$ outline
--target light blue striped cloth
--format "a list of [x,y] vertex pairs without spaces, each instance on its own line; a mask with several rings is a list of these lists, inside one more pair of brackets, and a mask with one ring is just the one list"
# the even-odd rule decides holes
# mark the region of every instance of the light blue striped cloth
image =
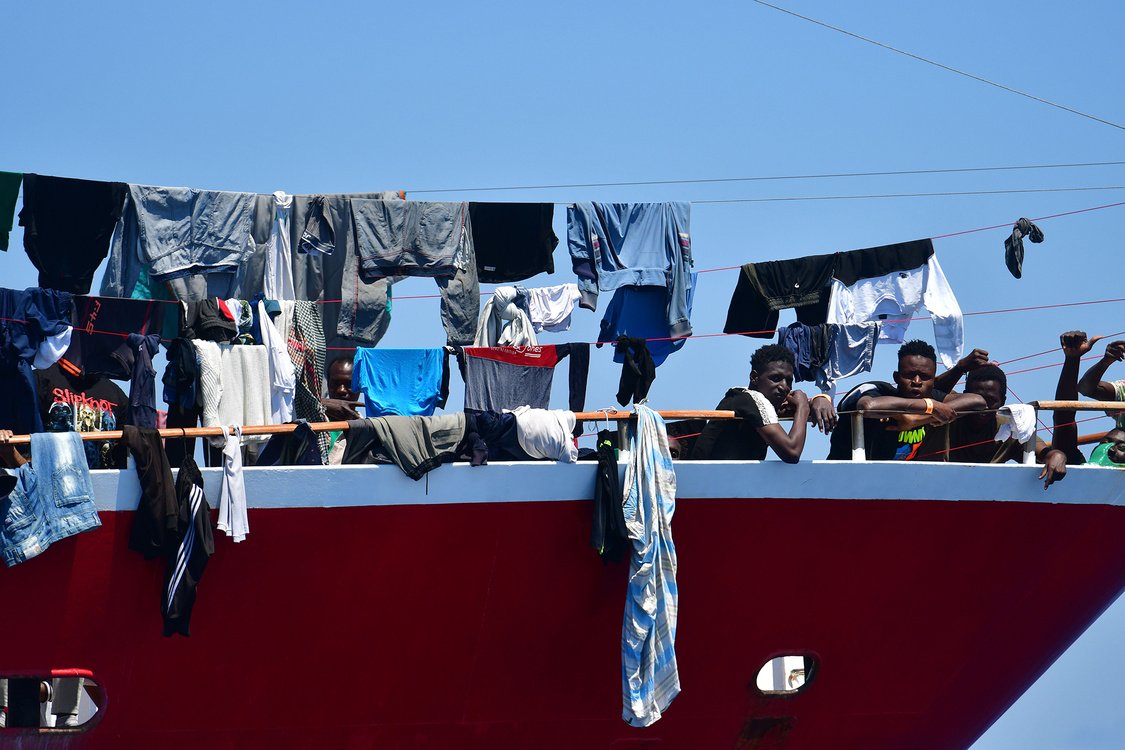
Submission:
[[676,480],[668,445],[665,423],[657,413],[644,405],[636,405],[637,423],[629,428],[631,454],[625,476],[624,518],[633,547],[622,635],[623,719],[632,726],[646,727],[659,720],[663,712],[681,690],[674,646],[678,609],[678,591],[676,581],[677,558],[671,532],[671,523],[675,508]]

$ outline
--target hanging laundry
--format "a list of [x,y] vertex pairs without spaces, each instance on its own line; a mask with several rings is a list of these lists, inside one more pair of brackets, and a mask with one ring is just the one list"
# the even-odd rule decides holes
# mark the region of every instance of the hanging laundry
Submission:
[[155,380],[156,372],[151,359],[158,353],[160,340],[157,334],[142,335],[133,333],[128,335],[127,342],[134,352],[134,368],[130,385],[130,403],[131,423],[138,427],[157,428],[157,412],[155,400]]
[[[630,287],[621,287],[615,292],[602,320],[598,337],[600,346],[602,342],[612,342],[623,336],[647,340],[648,351],[652,358],[654,366],[660,366],[670,354],[681,349],[688,339],[684,337],[674,338],[666,318],[668,299],[667,290],[656,287]],[[688,292],[687,311],[690,316],[694,294],[695,274],[692,274],[692,289]],[[621,364],[624,360],[621,351],[615,351],[614,361]]]
[[223,301],[232,318],[237,330],[236,336],[230,343],[245,344],[252,344],[257,342],[252,333],[254,329],[254,321],[253,308],[248,301],[232,298]]
[[621,355],[622,367],[617,400],[623,407],[632,401],[637,404],[646,399],[650,388],[656,377],[655,364],[644,339],[632,338],[623,336],[618,338],[615,347],[615,355]]
[[[361,281],[396,276],[430,276],[435,278],[441,299],[441,317],[450,345],[466,345],[473,341],[480,311],[479,288],[467,203],[353,199],[349,200],[353,218],[358,270],[345,267],[343,282],[344,294],[341,315],[354,318],[356,308],[348,299],[348,291],[354,283],[353,269]],[[365,338],[363,330],[351,334],[359,338]]]
[[47,289],[35,288],[20,291],[0,288],[0,391],[5,395],[0,400],[0,424],[17,433],[41,432],[44,426],[36,405],[36,384],[32,364],[44,344],[50,345],[50,338],[66,331],[71,324],[73,313],[73,299],[70,293]]
[[394,415],[405,416],[430,416],[438,406],[444,408],[449,390],[449,375],[448,356],[444,349],[374,349],[361,347],[356,350],[353,362],[352,389],[364,395],[367,417]]
[[60,360],[60,364],[69,372],[87,375],[102,375],[119,380],[130,380],[134,370],[134,349],[128,344],[127,335],[134,333],[143,335],[160,333],[167,312],[176,310],[175,306],[152,300],[140,300],[87,296],[79,296],[74,299],[76,318],[70,345]]
[[354,236],[351,199],[402,200],[406,197],[400,190],[372,193],[301,196],[292,196],[291,241],[299,250],[293,257],[294,283],[297,299],[325,301],[321,306],[325,339],[328,346],[339,347],[377,344],[388,329],[391,317],[391,277],[368,280],[361,277]]
[[[218,345],[221,352],[222,392],[218,412],[219,421],[223,425],[262,425],[271,423],[272,406],[269,389],[265,385],[270,382],[269,355],[266,346],[254,345]],[[251,436],[248,441],[267,441],[269,436]]]
[[237,291],[236,275],[256,249],[251,232],[255,211],[255,194],[198,190],[189,188],[129,185],[127,198],[113,237],[108,264],[101,288],[102,296],[131,297],[143,270],[154,281],[167,283],[177,300],[199,300],[209,296],[230,297]]
[[39,272],[39,286],[79,294],[88,294],[96,270],[109,251],[110,237],[121,215],[126,191],[126,184],[45,176],[28,173],[23,177],[23,207],[19,215],[19,224],[24,227],[24,249]]
[[621,487],[615,441],[616,434],[603,429],[597,436],[597,457],[598,467],[595,481],[591,545],[605,561],[620,562],[629,546],[629,539],[623,512],[624,499]]
[[439,465],[453,461],[459,452],[459,448],[466,433],[466,419],[463,412],[436,416],[393,416],[349,421],[343,464],[366,463],[365,459],[374,451],[382,452],[410,477],[416,481]]
[[536,333],[543,331],[554,332],[563,332],[569,330],[574,306],[581,296],[577,284],[568,283],[546,287],[535,287],[527,288],[517,285],[516,290],[527,300],[529,318]]
[[424,201],[372,200],[353,198],[351,202],[357,252],[360,259],[360,272],[365,278],[395,276],[451,276],[465,266],[467,247],[473,246],[467,203],[448,203]]
[[479,279],[486,283],[502,283],[527,279],[540,273],[554,273],[553,252],[559,241],[553,229],[554,204],[550,203],[468,203]]
[[649,726],[660,719],[680,690],[675,644],[678,616],[677,557],[671,529],[676,503],[676,480],[663,419],[647,406],[637,405],[637,424],[627,427],[630,455],[625,474],[624,519],[632,544],[628,588],[622,632],[623,719],[631,726]]
[[872,370],[875,349],[879,336],[879,324],[873,321],[854,325],[843,325],[831,324],[832,332],[827,359],[817,373],[816,382],[823,392],[834,393],[836,381]]
[[811,326],[825,323],[836,254],[827,254],[784,260],[743,264],[729,307],[724,332],[771,339],[778,324],[780,309],[796,308],[797,320]]
[[15,211],[15,206],[23,177],[22,173],[0,171],[0,251],[7,251],[9,246],[9,233],[12,228]]
[[179,509],[170,466],[158,430],[127,425],[123,429],[123,438],[134,460],[141,489],[141,493],[130,534],[129,548],[140,553],[147,559],[163,556],[174,546],[172,533],[176,526]]
[[522,406],[510,411],[516,418],[518,440],[521,448],[533,459],[547,459],[576,464],[578,452],[572,435],[576,422],[574,412],[563,410],[552,410]]
[[274,201],[274,216],[268,242],[265,249],[263,291],[266,298],[274,300],[295,299],[291,251],[291,212],[293,197],[281,191],[272,193]]
[[527,313],[517,305],[518,289],[512,286],[500,286],[495,289],[492,298],[487,302],[482,311],[473,344],[476,347],[501,346],[537,346],[538,344],[532,322]]
[[936,349],[945,368],[952,368],[963,352],[964,328],[960,307],[934,253],[931,239],[839,253],[835,264],[827,322],[845,325],[853,325],[871,321],[879,322],[879,342],[900,344],[904,341],[909,322],[918,308],[924,306],[929,311],[934,327]]
[[200,421],[204,427],[213,427],[220,426],[220,405],[223,395],[223,376],[222,353],[219,345],[212,341],[192,340],[195,349],[198,372],[197,401],[201,411]]
[[1028,237],[1032,243],[1041,243],[1045,240],[1042,230],[1028,219],[1020,218],[1014,226],[1011,235],[1005,239],[1005,263],[1011,274],[1017,279],[1022,278],[1022,266],[1024,258],[1024,252],[1023,237]]
[[294,396],[296,385],[295,366],[288,352],[288,340],[275,326],[272,315],[280,314],[280,305],[276,302],[267,302],[263,300],[258,302],[258,323],[259,337],[266,349],[268,356],[271,412],[271,423],[277,424],[289,422],[293,418]]
[[32,363],[35,369],[44,369],[58,362],[69,348],[73,335],[73,326],[66,325],[56,334],[45,338],[38,348]]
[[21,466],[11,473],[17,479],[13,488],[7,493],[0,525],[0,555],[9,567],[26,561],[40,554],[52,544],[68,537],[99,527],[101,523],[94,506],[91,480],[80,436],[76,432],[53,433],[33,433],[30,440],[32,463]]
[[[82,375],[69,372],[61,364],[35,371],[39,413],[48,432],[78,431],[83,432],[112,431],[133,423],[129,398],[117,384],[102,376]],[[120,469],[126,466],[126,451],[124,446],[112,441],[91,441],[82,442],[90,469]]]
[[579,203],[568,207],[568,242],[574,270],[582,296],[580,306],[595,310],[599,292],[613,291],[624,286],[654,286],[666,288],[669,293],[667,320],[672,336],[691,335],[688,302],[693,264],[690,237],[690,205],[686,203],[645,203],[631,204]]
[[238,335],[239,329],[233,313],[224,299],[208,298],[198,301],[189,301],[182,303],[181,335],[190,338],[222,343],[227,343]]
[[225,425],[222,429],[223,449],[223,475],[220,490],[219,512],[216,528],[226,533],[236,544],[245,540],[250,531],[248,519],[247,502],[243,477],[243,466],[241,450],[241,426],[235,425],[232,432]]
[[204,492],[203,478],[194,460],[188,456],[178,473],[175,486],[178,511],[171,532],[173,544],[166,559],[166,568],[161,607],[164,624],[163,635],[168,638],[175,634],[190,636],[190,620],[196,598],[196,591],[214,547],[209,508]]
[[[316,303],[305,301],[281,301],[277,321],[279,330],[286,338],[290,360],[293,362],[296,381],[293,413],[295,418],[315,422],[328,422],[321,399],[324,389],[325,355],[324,330],[319,308]],[[326,462],[330,446],[330,438],[322,432],[317,434],[323,462]]]
[[809,326],[799,321],[778,330],[778,343],[786,347],[793,353],[795,361],[794,375],[797,382],[810,382],[816,380],[828,362],[837,328],[831,324],[819,324],[815,326]]
[[[196,351],[191,340],[186,338],[175,338],[169,345],[166,353],[167,365],[162,379],[163,387],[163,400],[168,406],[166,423],[169,428],[197,426],[202,410],[202,397]],[[195,438],[169,439],[166,443],[166,452],[171,465],[177,467],[182,466],[186,457],[195,454]]]
[[466,347],[458,355],[465,387],[465,409],[497,412],[526,405],[538,408],[548,408],[554,369],[565,357],[570,356],[569,381],[569,408],[573,411],[583,411],[589,364],[589,344],[564,344],[529,347]]
[[305,420],[298,420],[296,430],[291,433],[282,433],[274,434],[260,452],[254,465],[259,466],[322,465],[317,435]]
[[[487,460],[512,461],[531,460],[520,445],[518,437],[516,418],[511,412],[501,413],[490,411],[470,411],[465,411],[466,423],[466,439],[474,448],[471,461],[474,466],[487,464]],[[483,458],[477,455],[477,449],[483,442],[485,454]]]

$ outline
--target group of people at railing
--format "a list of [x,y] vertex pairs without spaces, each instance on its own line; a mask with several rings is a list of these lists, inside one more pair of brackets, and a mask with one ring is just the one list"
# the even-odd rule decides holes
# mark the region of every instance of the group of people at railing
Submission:
[[[1045,487],[1065,477],[1067,466],[1085,463],[1125,467],[1125,410],[1120,413],[1117,424],[1087,458],[1080,451],[1075,411],[1055,409],[1051,443],[1045,443],[1034,433],[1034,412],[1029,409],[1020,416],[1033,415],[1022,441],[1016,428],[1000,429],[1012,416],[1006,409],[1007,377],[983,349],[976,349],[939,376],[934,347],[916,339],[900,346],[893,382],[871,381],[852,387],[836,405],[827,393],[810,397],[793,387],[795,358],[786,346],[764,345],[753,354],[748,386],[730,389],[715,408],[733,411],[741,420],[709,422],[683,458],[703,460],[764,460],[769,449],[785,462],[797,463],[802,456],[810,423],[831,437],[828,460],[901,460],[1003,463],[1034,454]],[[1089,338],[1084,331],[1070,331],[1059,336],[1064,360],[1055,396],[1059,400],[1077,400],[1080,394],[1102,401],[1125,401],[1125,381],[1101,380],[1110,365],[1125,359],[1125,340],[1109,343],[1103,357],[1079,378],[1080,361],[1102,337]],[[779,420],[792,417],[788,431]],[[964,391],[955,391],[964,376]]]

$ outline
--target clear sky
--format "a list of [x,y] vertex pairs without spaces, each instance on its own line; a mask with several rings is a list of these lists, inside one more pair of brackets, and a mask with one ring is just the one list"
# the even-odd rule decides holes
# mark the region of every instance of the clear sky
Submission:
[[[305,193],[546,185],[1125,161],[1125,131],[973,81],[749,2],[361,3],[110,2],[8,3],[4,10],[5,107],[0,122],[0,169],[141,183],[246,191]],[[1110,121],[1125,124],[1125,50],[1109,32],[1125,28],[1125,4],[1111,0],[1070,4],[1032,0],[1017,3],[778,0],[792,10]],[[698,270],[878,245],[1125,201],[1121,190],[814,201],[699,203],[692,208],[693,249]],[[935,241],[938,255],[965,312],[1120,298],[1125,206],[1043,221],[1046,243],[1028,246],[1023,280],[1012,279],[1003,265],[1004,228]],[[1120,601],[974,747],[1118,749],[1124,745],[1125,602]],[[800,180],[414,193],[417,198],[460,200],[705,200],[1125,186],[1125,166]],[[1056,347],[1060,331],[1081,326],[1092,334],[1125,331],[1122,302],[966,317],[967,341],[1004,361]],[[711,408],[729,385],[744,384],[756,339],[717,337],[690,341],[661,368],[649,400],[657,408]],[[443,344],[435,299],[396,302],[387,347]],[[737,274],[727,271],[701,275],[692,322],[697,333],[719,333]],[[594,355],[589,407],[610,405],[619,369],[604,351]],[[18,227],[0,267],[5,287],[35,285]],[[1052,397],[1057,367],[1011,375],[1012,390],[1025,400]],[[595,339],[601,314],[579,311],[570,334],[547,334],[546,343]],[[570,281],[562,207],[557,209],[556,275],[532,280],[533,285]],[[432,281],[413,279],[395,287],[395,296],[433,293]],[[894,367],[892,346],[880,349],[874,375],[885,378]],[[1009,371],[1059,362],[1053,353],[1008,365]],[[806,457],[823,457],[827,443],[818,436],[806,449]],[[911,333],[933,339],[929,323],[915,323]],[[1106,419],[1083,425],[1085,432],[1106,428]]]

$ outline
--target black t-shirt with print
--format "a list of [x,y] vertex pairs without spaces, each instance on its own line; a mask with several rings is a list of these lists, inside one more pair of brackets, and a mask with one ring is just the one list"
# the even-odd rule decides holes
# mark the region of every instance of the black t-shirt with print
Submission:
[[[70,414],[78,410],[79,431],[116,430],[129,423],[129,398],[119,386],[108,378],[100,376],[70,376],[56,364],[48,368],[36,370],[39,408],[44,424],[48,425],[52,405],[62,403],[70,406]],[[87,451],[90,468],[124,468],[126,452],[122,444],[109,447],[105,460],[94,459],[94,454],[91,450]]]
[[[890,420],[879,418],[864,418],[864,435],[867,460],[915,460],[918,456],[919,448],[926,436],[928,427],[924,426],[909,430],[887,429]],[[858,385],[846,394],[837,406],[840,416],[837,426],[832,433],[828,460],[850,460],[852,449],[852,415],[841,413],[855,410],[860,399],[865,396],[898,396],[898,390],[895,385],[882,381],[874,381]],[[944,391],[934,390],[929,398],[943,403],[948,395]]]
[[[745,388],[731,388],[717,406],[715,410],[732,410],[742,421],[722,420],[713,420],[708,423],[694,446],[692,460],[765,460],[768,445],[760,434],[759,429],[767,423],[767,418],[760,410],[756,401]],[[771,418],[768,423],[774,423]]]

